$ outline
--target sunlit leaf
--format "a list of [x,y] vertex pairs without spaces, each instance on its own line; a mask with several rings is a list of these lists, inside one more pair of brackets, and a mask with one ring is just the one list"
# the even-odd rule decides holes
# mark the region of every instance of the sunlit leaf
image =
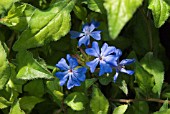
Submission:
[[[8,26],[17,30],[21,30],[24,29],[18,40],[15,43],[13,47],[14,50],[19,51],[19,50],[33,48],[44,45],[45,44],[50,42],[51,41],[55,41],[60,39],[60,38],[68,33],[70,29],[70,13],[76,1],[77,0],[62,0],[64,1],[60,1],[53,5],[48,9],[44,11],[42,11],[30,5],[25,3],[18,5],[13,8],[12,8],[7,17],[3,18],[1,21],[1,23],[5,24]],[[43,21],[39,21],[42,20],[43,18]]]
[[10,67],[8,62],[6,58],[7,58],[7,55],[1,43],[1,40],[0,42],[0,90],[3,89],[3,88],[7,82],[9,78],[9,77],[11,74],[10,75],[11,70],[10,72]]
[[155,114],[169,114],[170,113],[170,109],[166,109],[168,110],[159,111],[152,113]]
[[28,66],[24,66],[26,67],[21,68],[17,75],[18,80],[19,79],[28,80],[36,79],[40,78],[49,79],[53,78],[51,75],[41,72],[38,70],[32,68]]
[[150,95],[151,92],[154,85],[154,80],[151,74],[150,74],[146,71],[144,69],[137,61],[136,63],[135,74],[136,82],[138,83],[139,87],[143,92],[143,93],[146,97]]
[[18,100],[17,102],[13,104],[10,110],[9,114],[25,114],[25,113],[22,109],[21,111],[20,105]]
[[121,90],[127,95],[128,95],[128,90],[127,85],[124,79],[121,83],[121,85],[118,85]]
[[105,10],[103,5],[104,1],[105,0],[87,0],[88,8],[92,10],[93,11],[103,13],[105,13]]
[[92,98],[90,102],[90,106],[92,111],[94,112],[92,113],[99,114],[107,114],[109,106],[109,102],[108,101],[102,93],[98,87],[94,86],[93,85],[93,89]]
[[2,109],[6,108],[12,104],[12,103],[6,100],[5,98],[1,97],[0,98],[0,109]]
[[112,39],[115,39],[118,35],[127,22],[131,19],[134,13],[137,9],[142,3],[143,0],[105,0],[105,1],[104,5],[107,11],[108,22],[110,35]]
[[168,109],[168,100],[165,100],[165,101],[159,111],[163,111]]
[[120,105],[119,107],[115,108],[112,114],[124,114],[128,107],[128,105]]
[[17,0],[1,0],[0,3],[0,16],[2,13],[6,13],[12,5],[14,2],[19,1]]
[[64,102],[74,110],[81,111],[79,110],[84,110],[85,109],[85,105],[88,103],[88,99],[86,95],[84,93],[78,92],[74,92],[70,94],[66,97],[66,98]]
[[35,59],[33,57],[32,53],[31,53],[27,51],[20,51],[17,56],[17,59],[19,64],[18,68],[20,69],[17,75],[17,78],[25,80],[28,80],[40,78],[50,79],[54,77],[53,76],[47,69],[45,65],[44,67],[44,64],[42,64]]
[[159,97],[161,92],[163,82],[164,80],[164,68],[163,64],[160,60],[155,57],[154,57],[152,52],[148,52],[141,61],[141,64],[144,69],[150,74],[153,75],[155,82],[155,84],[152,90],[153,90],[153,92],[158,94]]
[[169,16],[169,5],[163,0],[150,0],[150,2],[148,7],[151,11],[152,9],[152,12],[154,20],[155,26],[158,28],[162,26],[168,18]]

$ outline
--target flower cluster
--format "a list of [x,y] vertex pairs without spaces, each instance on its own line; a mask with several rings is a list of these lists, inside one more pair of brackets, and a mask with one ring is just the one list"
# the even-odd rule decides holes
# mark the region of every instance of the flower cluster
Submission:
[[[122,72],[131,75],[135,74],[133,70],[127,70],[125,69],[125,65],[127,65],[131,64],[135,62],[135,59],[123,59],[120,63],[119,61],[121,54],[122,56],[122,51],[113,46],[108,46],[108,44],[106,43],[104,43],[100,50],[97,42],[95,41],[93,41],[91,47],[85,49],[86,54],[88,54],[92,58],[94,59],[90,61],[86,61],[86,65],[88,66],[79,67],[78,64],[78,62],[76,58],[72,57],[68,54],[67,53],[67,58],[69,65],[67,64],[65,59],[63,58],[56,64],[56,68],[57,67],[63,72],[56,72],[56,78],[57,76],[60,80],[60,85],[63,86],[67,81],[67,88],[70,89],[75,86],[80,86],[81,84],[81,82],[85,81],[86,77],[86,73],[87,69],[86,67],[89,67],[91,73],[94,73],[96,70],[98,66],[99,68],[99,76],[101,76],[106,73],[110,73],[114,70],[113,69],[117,72],[116,73],[113,78],[113,82],[115,82],[117,79],[119,72]],[[89,45],[90,45],[90,37],[94,38],[96,40],[100,40],[101,38],[100,31],[94,31],[99,25],[99,23],[94,21],[92,21],[89,25],[88,23],[83,25],[82,32],[72,31],[70,31],[71,37],[71,38],[76,39],[74,38],[79,38],[78,46],[80,47],[83,43],[86,47]]]

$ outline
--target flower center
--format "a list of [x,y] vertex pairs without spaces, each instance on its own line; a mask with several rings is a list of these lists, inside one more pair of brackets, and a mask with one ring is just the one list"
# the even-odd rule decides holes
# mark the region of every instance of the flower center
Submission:
[[90,31],[86,31],[85,34],[87,36],[91,34]]
[[71,68],[70,70],[67,71],[70,73],[72,73],[73,72]]
[[125,66],[119,64],[117,68],[119,69],[117,70],[122,70],[120,69],[125,68]]
[[99,58],[100,60],[104,60],[104,56],[100,55]]

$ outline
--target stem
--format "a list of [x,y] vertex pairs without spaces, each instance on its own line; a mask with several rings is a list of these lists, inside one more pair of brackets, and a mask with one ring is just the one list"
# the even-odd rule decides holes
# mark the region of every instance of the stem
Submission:
[[47,68],[51,70],[55,69],[56,67],[49,65],[47,65]]
[[88,57],[84,51],[81,47],[79,47],[80,51],[84,57],[85,59],[86,61]]
[[[118,102],[127,103],[127,104],[131,102],[135,102],[144,101],[152,102],[163,103],[165,102],[165,100],[152,98],[144,99],[114,99],[110,98],[111,101]],[[168,99],[168,104],[170,104],[170,102]]]
[[56,114],[60,114],[61,113],[63,109],[61,108],[54,113]]

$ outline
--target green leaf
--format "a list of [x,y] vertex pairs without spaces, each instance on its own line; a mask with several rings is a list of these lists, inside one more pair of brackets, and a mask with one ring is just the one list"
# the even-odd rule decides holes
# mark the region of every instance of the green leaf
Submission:
[[104,14],[105,12],[104,5],[103,7],[104,0],[87,0],[88,8],[93,11],[97,12],[102,13]]
[[139,87],[142,91],[143,95],[145,95],[147,98],[149,96],[151,92],[154,85],[154,81],[151,74],[150,74],[146,71],[144,69],[136,60],[135,64],[136,68],[135,69],[135,76],[136,80],[134,80],[138,83]]
[[70,108],[67,108],[67,114],[87,114],[87,112],[83,110],[81,111],[76,111]]
[[131,35],[132,33],[133,38],[132,45],[133,49],[136,53],[138,55],[143,56],[148,52],[153,50],[157,50],[156,48],[158,47],[160,42],[159,41],[160,38],[159,37],[158,29],[156,29],[152,20],[150,19],[148,19],[147,13],[143,7],[141,7],[141,9],[135,13],[133,20],[131,21],[132,29],[131,31],[131,29],[128,31]]
[[41,102],[44,101],[42,98],[40,98],[32,96],[26,96],[22,97],[19,101],[21,109],[25,110],[26,112],[30,112],[34,107],[36,104]]
[[10,94],[11,94],[10,98],[10,102],[15,102],[18,97],[20,94],[16,91],[12,89],[11,88]]
[[122,79],[121,84],[122,85],[118,85],[121,90],[127,95],[128,95],[128,90],[127,85],[124,79],[123,81]]
[[46,84],[49,91],[48,92],[53,96],[53,100],[56,102],[57,102],[57,103],[60,107],[62,104],[63,99],[64,95],[62,92],[63,92],[63,87],[59,85],[59,80],[60,79],[56,78],[55,79],[51,81],[47,81]]
[[[14,51],[18,51],[22,49],[26,49],[38,47],[48,43],[51,41],[55,41],[59,40],[62,36],[64,36],[69,32],[70,28],[70,12],[71,12],[76,1],[77,0],[64,0],[58,2],[53,5],[48,9],[44,11],[42,11],[28,4],[24,3],[20,5],[19,5],[10,11],[10,15],[9,13],[8,16],[3,19],[2,18],[3,23],[7,25],[12,28],[19,25],[24,25],[24,27],[20,26],[21,27],[20,29],[22,29],[24,29],[19,38],[15,43],[13,47]],[[25,25],[26,22],[29,25]],[[19,29],[19,28],[16,29],[19,30]]]
[[21,51],[17,54],[18,68],[20,69],[16,77],[20,79],[26,80],[30,80],[39,78],[52,79],[53,77],[53,75],[49,72],[44,64],[42,64],[35,59],[33,57],[32,53],[31,53],[27,51]]
[[170,109],[166,109],[168,110],[159,111],[152,113],[155,114],[170,114]]
[[116,37],[118,38],[113,41],[115,42],[109,42],[110,45],[113,45],[118,48],[122,50],[122,52],[125,48],[126,49],[132,45],[132,40],[130,38],[126,37],[125,37],[119,36],[121,37]]
[[109,32],[112,39],[115,39],[118,35],[127,22],[131,19],[134,13],[137,9],[142,3],[143,0],[105,0],[104,7],[106,8],[107,12],[109,28]]
[[10,113],[8,114],[25,114],[25,113],[22,109],[21,111],[20,105],[18,100],[16,103],[14,103],[10,110]]
[[10,71],[11,70],[9,64],[9,63],[6,58],[7,58],[6,52],[5,51],[1,43],[1,40],[0,42],[0,90],[3,89],[3,88],[7,82],[9,78],[10,74],[11,76]]
[[13,29],[20,32],[27,28],[29,19],[31,18],[32,14],[33,11],[34,13],[35,8],[30,5],[22,4],[18,2],[14,4],[13,5],[9,11],[7,16],[1,19],[0,22],[1,23],[11,28],[12,29]]
[[99,82],[103,85],[107,85],[111,82],[113,81],[113,74],[108,74],[104,75],[100,77],[99,78]]
[[89,89],[97,80],[97,78],[93,78],[89,79],[86,79],[81,85],[81,86],[74,87],[73,90],[74,91],[81,92],[85,92],[83,93],[88,94]]
[[84,93],[80,92],[74,92],[70,94],[69,94],[64,101],[64,102],[74,110],[78,111],[83,110],[85,109],[85,105],[88,103],[88,99],[86,95]]
[[164,87],[162,92],[161,93],[161,97],[164,99],[170,99],[170,85],[165,85],[165,87]]
[[44,79],[50,79],[53,77],[51,75],[44,73],[38,70],[32,68],[28,66],[24,66],[26,67],[21,68],[17,75],[17,77],[18,79],[29,80],[41,78]]
[[75,5],[74,9],[73,10],[75,14],[79,19],[84,20],[85,20],[87,15],[87,11],[86,8],[81,6]]
[[128,107],[128,105],[122,105],[114,109],[113,114],[124,114]]
[[150,0],[150,2],[148,7],[151,11],[152,9],[152,12],[154,20],[155,26],[158,28],[162,26],[168,18],[169,16],[169,5],[163,0]]
[[56,90],[62,92],[63,91],[63,87],[59,85],[59,80],[60,79],[56,78],[55,79],[51,81],[47,81],[46,83],[47,87],[50,91],[52,91]]
[[144,101],[139,101],[141,102],[135,102],[131,105],[129,106],[127,112],[126,110],[126,114],[149,114],[149,108],[148,103]]
[[5,98],[1,97],[0,98],[0,109],[2,109],[6,108],[12,104],[12,103],[6,100]]
[[1,28],[0,35],[0,41],[5,42],[5,36]]
[[94,84],[95,81],[96,83],[97,79],[96,78],[92,78],[90,79],[86,79],[85,82],[85,88],[86,90]]
[[10,64],[11,71],[11,75],[9,80],[7,84],[10,88],[20,93],[22,93],[22,85],[27,81],[17,79],[16,76],[16,67],[12,64]]
[[43,96],[45,92],[44,87],[43,80],[39,79],[37,80],[33,80],[28,83],[24,86],[24,91],[28,92],[29,95],[38,97],[42,97]]
[[99,88],[94,85],[93,87],[92,98],[90,102],[90,106],[93,113],[98,114],[107,114],[109,106],[109,102],[108,101],[102,93]]
[[153,90],[154,93],[158,94],[159,97],[161,92],[163,82],[164,80],[164,68],[163,64],[160,60],[155,57],[154,56],[152,52],[149,52],[142,58],[141,63],[142,67],[150,74],[153,75],[155,82],[155,84],[152,90]]
[[168,109],[168,100],[164,101],[164,102],[162,106],[159,111],[163,111]]
[[19,1],[17,0],[1,0],[0,3],[0,16],[2,13],[6,13],[7,11],[11,6],[14,2]]

